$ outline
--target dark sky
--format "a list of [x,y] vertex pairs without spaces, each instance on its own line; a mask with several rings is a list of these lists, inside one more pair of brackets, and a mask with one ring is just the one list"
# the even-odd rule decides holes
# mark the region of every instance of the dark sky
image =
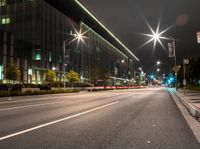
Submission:
[[165,40],[161,40],[166,49],[165,50],[157,43],[156,47],[153,51],[153,42],[143,47],[140,46],[151,38],[140,34],[143,33],[152,34],[145,22],[145,18],[154,30],[156,30],[159,20],[160,20],[160,31],[162,31],[170,26],[174,26],[170,30],[166,31],[162,36],[169,37],[175,37],[176,41],[176,53],[179,64],[182,62],[182,58],[185,57],[200,56],[200,45],[197,44],[196,33],[198,31],[200,31],[200,0],[80,0],[95,16],[125,44],[128,48],[132,50],[135,55],[140,59],[140,65],[147,71],[155,71],[155,63],[158,59],[162,61],[162,67],[161,69],[163,73],[167,73],[169,70],[169,62],[173,63],[173,59],[168,59],[167,48],[167,44],[169,41]]

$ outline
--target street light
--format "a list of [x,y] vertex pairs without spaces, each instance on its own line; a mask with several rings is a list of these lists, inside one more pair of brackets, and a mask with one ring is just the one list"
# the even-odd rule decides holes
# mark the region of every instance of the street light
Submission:
[[162,63],[159,61],[157,61],[156,64],[159,65]]
[[55,71],[56,69],[56,67],[51,67],[53,68],[51,69]]
[[83,35],[80,33],[78,33],[77,36],[77,38],[79,41],[83,39]]
[[[157,41],[163,46],[162,42],[160,41],[161,37],[163,39],[172,40],[171,44],[170,42],[169,44],[168,42],[169,50],[170,48],[172,53],[171,56],[169,54],[169,58],[170,57],[174,57],[174,68],[173,68],[175,72],[176,80],[176,89],[178,92],[178,86],[177,73],[179,69],[177,65],[176,54],[175,43],[175,39],[174,37],[170,38],[163,37],[160,35],[164,32],[159,33],[158,30],[155,32],[151,32],[154,33],[150,36],[153,38],[149,41],[154,40],[154,45],[155,45]],[[158,61],[157,64],[159,63]]]
[[83,40],[84,35],[86,32],[81,33],[81,29],[78,33],[76,30],[76,33],[74,35],[75,38],[71,41],[67,43],[68,39],[64,40],[63,43],[63,87],[66,88],[65,81],[65,72],[66,74],[65,67],[68,65],[66,64],[65,63],[65,50],[66,46],[76,40],[78,40],[78,44],[80,41],[84,41]]

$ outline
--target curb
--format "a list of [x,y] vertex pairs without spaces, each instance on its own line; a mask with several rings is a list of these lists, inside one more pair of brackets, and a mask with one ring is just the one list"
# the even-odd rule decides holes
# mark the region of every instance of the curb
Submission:
[[170,94],[175,101],[174,97],[178,99],[187,109],[191,115],[199,121],[200,121],[200,110],[196,108],[196,107],[189,103],[181,99],[182,98],[175,93],[170,91],[169,92]]

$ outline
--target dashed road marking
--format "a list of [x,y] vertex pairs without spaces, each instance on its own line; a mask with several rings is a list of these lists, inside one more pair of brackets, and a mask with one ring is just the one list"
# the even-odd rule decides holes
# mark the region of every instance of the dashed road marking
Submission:
[[21,131],[14,133],[1,137],[0,136],[0,141],[16,136],[27,133],[31,131],[33,131],[41,128],[46,127],[50,125],[54,124],[67,120],[80,116],[96,111],[110,106],[114,105],[119,103],[119,101],[115,101],[117,102],[114,102],[101,106],[85,111],[77,114],[73,115],[60,119],[50,122],[40,125],[34,127]]

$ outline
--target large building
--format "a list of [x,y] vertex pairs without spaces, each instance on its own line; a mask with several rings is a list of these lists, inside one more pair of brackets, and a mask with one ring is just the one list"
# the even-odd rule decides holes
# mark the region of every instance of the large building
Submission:
[[[39,84],[44,82],[46,70],[55,70],[58,80],[62,81],[64,72],[71,70],[78,72],[83,82],[90,82],[93,68],[97,68],[109,74],[111,82],[116,78],[120,80],[131,79],[133,76],[134,63],[138,61],[138,58],[97,19],[77,0],[8,0],[0,0],[0,78],[1,82],[6,82],[3,76],[3,69],[9,64],[15,62],[20,67],[21,73],[21,81],[24,83],[30,83]],[[83,40],[79,41],[75,40],[74,34],[81,31],[84,35]]]

